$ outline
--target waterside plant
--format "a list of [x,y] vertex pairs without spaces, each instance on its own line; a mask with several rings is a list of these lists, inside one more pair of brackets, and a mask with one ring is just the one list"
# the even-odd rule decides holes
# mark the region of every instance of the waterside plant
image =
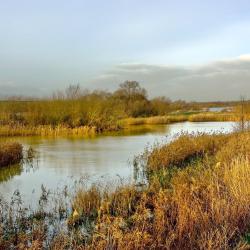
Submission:
[[10,142],[8,143],[0,143],[0,167],[3,167],[13,165],[18,163],[22,160],[23,156],[23,148],[21,144],[14,142]]
[[[0,210],[1,220],[0,247],[4,249],[129,249],[249,249],[250,205],[250,132],[238,132],[229,135],[182,134],[175,140],[165,145],[157,145],[137,158],[137,167],[142,169],[145,174],[145,183],[123,184],[113,187],[98,184],[78,186],[71,194],[69,204],[65,206],[58,206],[63,199],[59,198],[53,202],[57,208],[49,213],[41,208],[41,204],[47,200],[50,192],[44,191],[40,208],[36,211],[22,210],[20,204],[15,217],[11,214],[11,210],[5,209],[10,215],[3,217],[4,211]],[[64,195],[69,191],[63,190]]]

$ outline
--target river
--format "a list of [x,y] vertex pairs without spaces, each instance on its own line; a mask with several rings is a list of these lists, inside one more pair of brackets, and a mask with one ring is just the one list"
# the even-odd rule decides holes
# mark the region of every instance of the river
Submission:
[[175,134],[183,132],[204,132],[208,133],[219,132],[225,133],[230,132],[233,128],[233,122],[197,122],[195,123],[187,122],[168,125],[138,126],[132,127],[127,130],[88,138],[64,137],[55,138],[51,137],[32,137],[12,138],[8,140],[15,140],[23,144],[25,149],[31,146],[36,152],[37,156],[32,165],[28,163],[1,169],[0,172],[0,193],[5,199],[9,201],[16,189],[19,190],[24,200],[29,204],[35,203],[40,194],[42,185],[52,190],[62,186],[62,187],[83,176],[90,176],[93,180],[102,179],[112,180],[119,177],[127,181],[131,181],[133,177],[133,168],[131,163],[134,157],[143,151],[146,146],[169,141]]

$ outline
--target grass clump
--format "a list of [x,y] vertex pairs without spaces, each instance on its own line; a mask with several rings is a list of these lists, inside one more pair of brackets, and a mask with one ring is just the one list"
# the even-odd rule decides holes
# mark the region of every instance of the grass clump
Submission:
[[169,144],[160,147],[156,147],[149,156],[147,164],[147,170],[152,170],[152,171],[164,168],[176,166],[179,167],[184,166],[189,162],[196,159],[203,157],[206,155],[210,155],[215,153],[223,142],[227,139],[225,135],[213,135],[213,136],[205,134],[194,135],[187,134],[183,134],[175,140]]
[[23,149],[21,144],[14,142],[10,143],[1,143],[0,146],[0,167],[3,167],[13,165],[20,162],[22,160],[23,156]]

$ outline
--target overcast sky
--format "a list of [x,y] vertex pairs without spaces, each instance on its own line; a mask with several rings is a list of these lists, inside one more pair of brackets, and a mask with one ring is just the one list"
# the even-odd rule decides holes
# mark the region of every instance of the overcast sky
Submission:
[[150,96],[165,95],[173,99],[200,100],[224,100],[239,99],[240,94],[250,98],[250,0],[211,0],[207,1],[195,0],[108,0],[104,1],[100,0],[0,0],[0,96],[11,95],[29,95],[44,96],[57,89],[61,89],[70,84],[80,83],[82,88],[114,90],[123,80],[138,80],[142,86],[148,89]]

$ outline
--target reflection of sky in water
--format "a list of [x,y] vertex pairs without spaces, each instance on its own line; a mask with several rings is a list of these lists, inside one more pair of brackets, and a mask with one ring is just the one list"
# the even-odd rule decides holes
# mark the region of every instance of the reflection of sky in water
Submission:
[[39,154],[38,165],[34,164],[34,169],[24,166],[23,171],[19,171],[17,175],[13,174],[7,181],[0,183],[0,193],[8,199],[16,189],[19,189],[25,200],[32,204],[37,196],[40,192],[42,184],[48,188],[53,189],[57,187],[72,183],[72,178],[77,179],[82,176],[92,176],[96,179],[103,175],[108,181],[118,175],[125,178],[132,176],[133,169],[128,162],[132,161],[134,156],[142,152],[145,146],[158,142],[166,141],[166,135],[173,135],[182,131],[195,132],[195,131],[206,132],[222,131],[227,132],[232,129],[233,123],[229,122],[217,122],[195,123],[186,122],[174,124],[167,126],[163,125],[155,126],[145,126],[137,127],[136,130],[130,130],[123,133],[111,134],[104,136],[98,136],[94,138],[40,138],[36,137],[24,138],[17,138],[25,147],[32,146]]

